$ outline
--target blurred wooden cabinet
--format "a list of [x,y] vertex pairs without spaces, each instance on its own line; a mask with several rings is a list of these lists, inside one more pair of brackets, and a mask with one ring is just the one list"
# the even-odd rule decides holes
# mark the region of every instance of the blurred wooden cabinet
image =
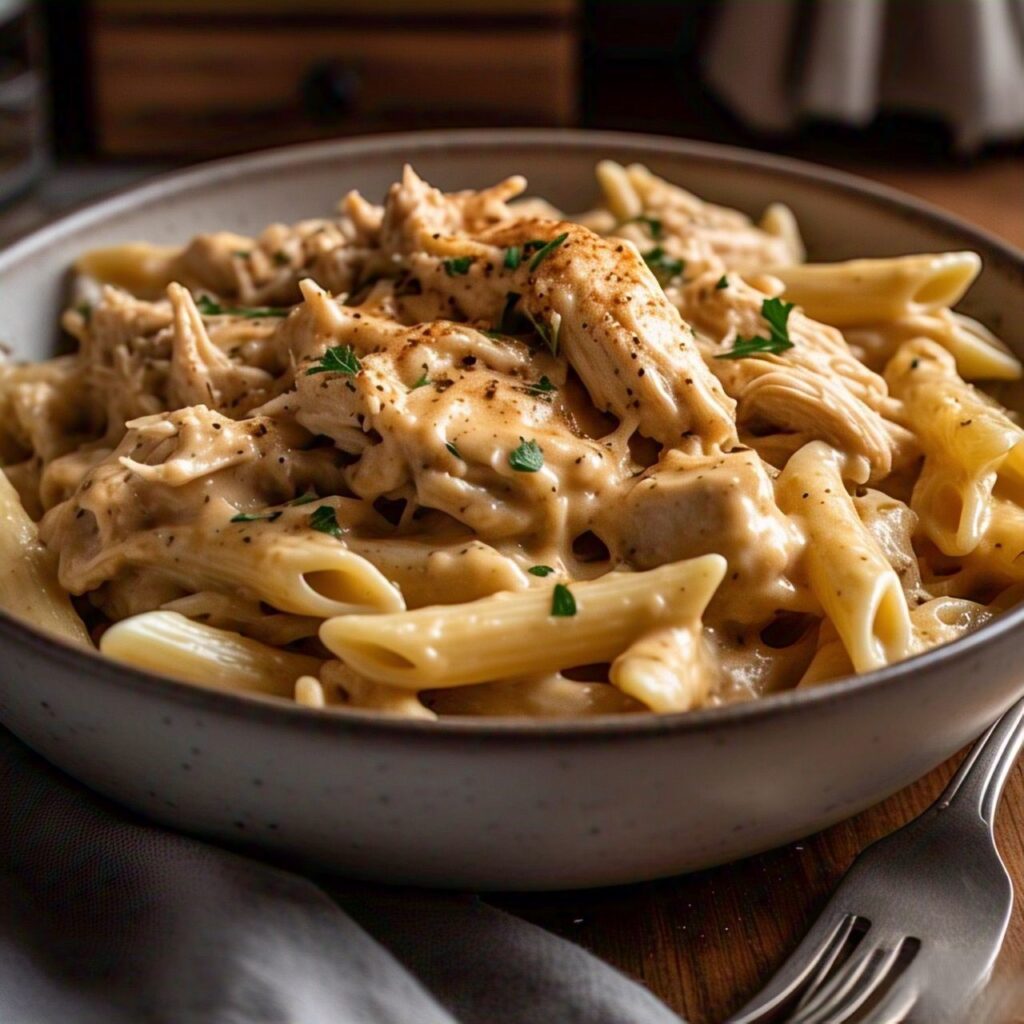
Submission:
[[578,46],[574,0],[500,0],[478,3],[419,0],[331,2],[248,0],[93,0],[81,28],[87,35],[85,68],[94,154],[115,157],[202,156],[337,134],[422,127],[521,124],[560,125],[575,121],[578,84]]

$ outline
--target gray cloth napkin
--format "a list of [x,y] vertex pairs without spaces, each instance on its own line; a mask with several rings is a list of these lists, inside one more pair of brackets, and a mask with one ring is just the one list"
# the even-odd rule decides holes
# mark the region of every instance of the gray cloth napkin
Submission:
[[472,897],[346,886],[334,897],[306,878],[136,820],[59,773],[0,727],[0,1021],[9,1024],[511,1024],[681,1024],[679,1018],[643,988],[578,947]]

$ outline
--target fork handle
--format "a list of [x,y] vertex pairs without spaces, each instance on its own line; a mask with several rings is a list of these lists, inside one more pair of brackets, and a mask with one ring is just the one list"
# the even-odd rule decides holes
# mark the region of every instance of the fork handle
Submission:
[[935,811],[955,810],[978,814],[987,825],[992,828],[997,806],[1007,779],[1024,742],[1024,699],[1015,704],[996,721],[976,743],[935,805]]

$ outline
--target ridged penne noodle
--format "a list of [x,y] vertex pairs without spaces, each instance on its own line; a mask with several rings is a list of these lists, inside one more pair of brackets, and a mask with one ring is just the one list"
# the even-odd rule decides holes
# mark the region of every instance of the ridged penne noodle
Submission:
[[431,607],[398,614],[374,616],[346,616],[329,619],[320,630],[323,643],[356,671],[370,679],[416,690],[474,684],[505,676],[536,674],[614,658],[639,636],[661,623],[698,619],[724,575],[726,562],[718,555],[709,555],[640,573],[615,573],[570,587],[576,610],[572,616],[553,615],[554,589],[497,595],[464,605]]
[[909,655],[911,640],[909,612],[900,581],[880,547],[862,523],[843,482],[842,455],[821,442],[812,442],[792,456],[775,485],[780,507],[800,522],[808,539],[805,560],[812,589],[836,629],[857,672],[869,671]]
[[[910,614],[912,633],[912,653],[918,653],[954,640],[977,629],[992,617],[994,612],[983,605],[967,600],[949,597],[937,597],[918,606]],[[842,641],[832,629],[825,637],[798,685],[802,687],[818,685],[853,674],[855,670]]]
[[142,298],[158,297],[173,279],[180,250],[174,247],[159,246],[144,242],[132,242],[91,250],[79,257],[75,264],[75,271],[100,283],[114,285]]
[[408,608],[413,609],[436,603],[451,604],[466,602],[501,591],[521,590],[527,588],[530,579],[514,560],[476,539],[464,540],[456,543],[398,538],[385,539],[352,537],[348,542],[350,548],[377,568],[383,576],[397,586]]
[[297,641],[317,635],[321,619],[315,617],[271,612],[253,598],[243,598],[237,594],[227,594],[210,591],[200,591],[165,603],[161,610],[173,611],[217,628],[235,631],[273,646],[287,646]]
[[837,327],[895,320],[905,317],[951,307],[960,299],[977,275],[981,266],[980,258],[973,252],[951,252],[880,259],[859,259],[833,264],[808,263],[772,269],[772,274],[784,283],[786,299],[800,306],[812,318]]
[[201,544],[199,538],[190,539],[188,530],[174,532],[179,548],[172,563],[158,557],[156,544],[140,544],[129,560],[163,572],[176,580],[210,588],[237,589],[283,611],[299,615],[324,617],[355,612],[395,612],[405,607],[400,591],[372,564],[337,541],[317,533],[306,536],[278,533],[270,529],[243,534],[241,530],[223,534],[216,544]]
[[933,342],[918,340],[903,345],[885,371],[893,395],[903,403],[905,421],[913,426],[926,459],[911,502],[928,537],[947,555],[966,555],[976,547],[987,525],[991,495],[998,477],[1003,476],[1024,495],[1024,433],[995,402],[962,380],[956,373],[953,357]]
[[1024,372],[1021,362],[999,338],[976,320],[948,309],[942,309],[934,312],[903,317],[896,320],[843,328],[848,342],[873,369],[881,370],[903,342],[918,338],[927,338],[942,346],[954,357],[958,374],[965,380],[996,381],[1019,380]]
[[127,618],[111,626],[101,637],[100,648],[104,654],[150,672],[169,675],[210,688],[261,693],[292,698],[297,678],[318,673],[322,664],[319,659],[269,646],[230,631],[217,629],[188,619],[176,612],[156,611]]
[[47,631],[76,642],[91,645],[88,634],[65,591],[59,585],[56,569],[56,557],[40,543],[36,526],[25,512],[17,493],[5,474],[0,470],[0,607],[11,614]]
[[700,619],[688,623],[661,627],[641,636],[616,658],[611,667],[609,677],[612,683],[622,691],[658,713],[685,711],[705,703],[715,684],[717,672],[710,650],[706,647]]

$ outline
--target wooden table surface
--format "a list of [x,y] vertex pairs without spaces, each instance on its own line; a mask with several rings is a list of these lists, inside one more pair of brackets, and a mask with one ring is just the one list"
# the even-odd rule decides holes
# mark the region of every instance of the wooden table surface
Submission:
[[[577,942],[641,982],[693,1024],[717,1024],[754,994],[800,939],[860,849],[917,816],[937,797],[955,769],[959,756],[868,812],[794,845],[713,870],[641,885],[589,892],[504,896],[491,901]],[[848,169],[921,196],[983,226],[1024,248],[1024,157],[1009,157],[958,170],[885,170],[865,165],[844,165]],[[1018,764],[1008,783],[997,824],[998,843],[1017,889],[1024,894],[1024,768]],[[996,976],[1004,985],[1024,974],[1024,896],[1016,906]]]

